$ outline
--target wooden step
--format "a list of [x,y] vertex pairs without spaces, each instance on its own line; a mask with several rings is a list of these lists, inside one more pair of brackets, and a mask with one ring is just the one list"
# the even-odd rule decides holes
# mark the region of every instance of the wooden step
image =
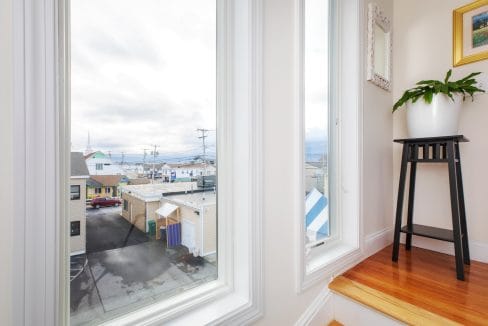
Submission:
[[404,323],[411,325],[462,325],[458,323],[406,302],[357,282],[351,280],[343,276],[338,276],[329,284],[329,288],[336,293],[344,296],[369,307]]
[[333,320],[327,325],[330,326],[345,326],[339,322],[335,320]]

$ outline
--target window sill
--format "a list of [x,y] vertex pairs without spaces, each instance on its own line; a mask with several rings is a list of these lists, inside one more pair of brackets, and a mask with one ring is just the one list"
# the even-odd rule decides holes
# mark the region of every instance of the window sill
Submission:
[[257,302],[253,302],[249,295],[249,291],[232,291],[230,287],[218,281],[216,281],[206,284],[177,296],[154,304],[128,314],[117,317],[102,324],[105,326],[161,325],[163,323],[166,325],[201,325],[225,323],[247,324],[259,318],[262,313]]
[[322,249],[320,253],[316,254],[307,264],[306,270],[306,274],[309,275],[314,273],[329,268],[327,267],[336,263],[340,263],[341,260],[359,248],[343,243],[337,243]]
[[304,276],[300,285],[300,292],[320,281],[329,279],[341,273],[354,265],[358,261],[360,260],[362,256],[360,248],[343,242],[338,242],[323,249],[307,262]]

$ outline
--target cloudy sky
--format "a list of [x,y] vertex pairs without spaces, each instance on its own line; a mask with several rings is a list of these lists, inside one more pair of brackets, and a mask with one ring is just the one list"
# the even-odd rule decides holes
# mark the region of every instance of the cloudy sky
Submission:
[[328,1],[318,0],[307,0],[305,3],[305,54],[304,58],[305,66],[305,123],[306,141],[318,141],[322,142],[327,140],[328,111],[327,106],[328,69],[327,65],[328,59],[328,49],[327,45],[328,39]]
[[[72,122],[72,150],[85,150],[89,131],[93,148],[116,153],[141,153],[152,144],[158,144],[161,154],[192,155],[201,151],[201,142],[197,137],[196,128],[215,129],[216,83],[216,15],[215,0],[71,0]],[[325,141],[327,132],[327,1],[317,0],[306,0],[305,58],[306,112],[305,116],[307,141]],[[215,152],[215,139],[208,139],[211,144],[209,152]],[[210,137],[215,138],[215,132],[210,132]]]
[[[159,152],[164,153],[192,154],[201,151],[201,141],[197,137],[196,128],[215,129],[216,83],[216,15],[215,0],[71,0],[71,30],[72,134],[72,150],[85,150],[89,131],[93,148],[112,152],[141,153],[152,144],[160,145]],[[209,138],[211,145],[210,151],[215,151],[215,141]],[[213,139],[216,132],[210,132]]]

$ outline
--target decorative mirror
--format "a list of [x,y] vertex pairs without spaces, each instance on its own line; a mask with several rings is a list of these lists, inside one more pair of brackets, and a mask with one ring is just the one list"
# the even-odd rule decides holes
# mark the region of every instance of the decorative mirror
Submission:
[[387,18],[376,4],[370,2],[369,6],[368,19],[368,64],[367,79],[376,85],[390,92],[391,84],[392,48],[392,39],[391,24],[389,18]]

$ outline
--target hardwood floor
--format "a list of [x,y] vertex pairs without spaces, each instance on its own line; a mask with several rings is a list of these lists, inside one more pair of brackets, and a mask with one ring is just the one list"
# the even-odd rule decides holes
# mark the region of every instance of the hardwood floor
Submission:
[[400,249],[399,263],[392,263],[391,258],[391,245],[378,253],[370,257],[344,274],[344,278],[392,297],[399,301],[425,310],[459,323],[467,325],[488,325],[488,264],[472,261],[470,266],[465,266],[466,281],[460,281],[456,279],[456,275],[454,257],[447,255],[419,248],[413,247],[411,251],[406,251],[403,245]]

